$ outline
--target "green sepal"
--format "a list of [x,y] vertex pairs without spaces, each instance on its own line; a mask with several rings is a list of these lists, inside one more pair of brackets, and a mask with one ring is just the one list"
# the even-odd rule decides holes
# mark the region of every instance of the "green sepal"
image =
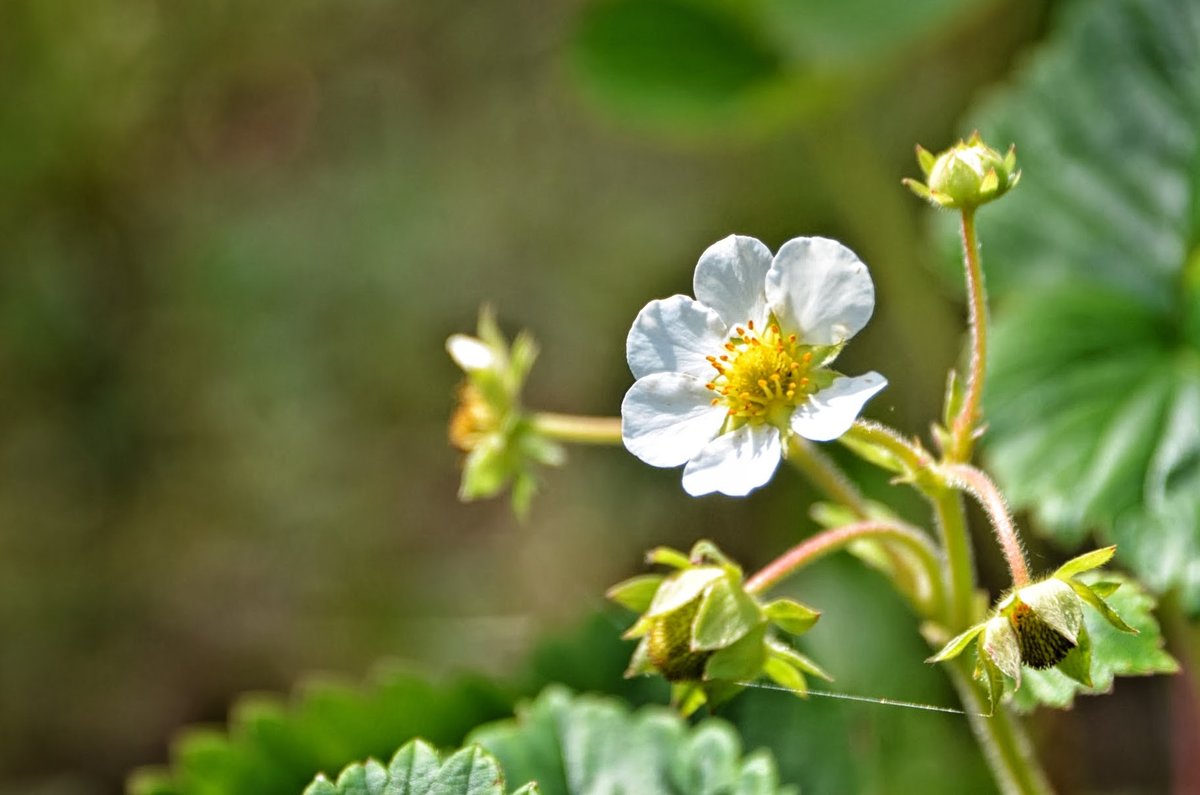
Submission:
[[793,600],[781,598],[766,605],[763,609],[766,619],[787,633],[794,635],[799,635],[803,634],[813,627],[820,617],[821,612]]
[[1121,586],[1121,582],[1117,581],[1100,581],[1090,584],[1090,588],[1094,594],[1102,599],[1105,599],[1117,591]]
[[741,568],[723,553],[714,543],[708,540],[702,539],[694,544],[689,554],[689,561],[691,565],[696,566],[707,564],[714,564],[727,568],[740,579],[741,575]]
[[766,660],[763,667],[763,671],[771,680],[802,698],[808,698],[808,691],[807,682],[802,672],[782,658],[771,654]]
[[1095,592],[1095,588],[1074,580],[1068,580],[1067,583],[1078,596],[1097,611],[1111,625],[1118,630],[1127,633],[1138,634],[1138,630],[1128,624],[1109,606],[1107,602]]
[[980,192],[986,194],[996,191],[999,186],[999,179],[994,169],[989,169],[982,180],[979,187]]
[[656,674],[657,670],[654,666],[649,655],[649,648],[650,642],[648,637],[642,637],[635,650],[623,675],[626,679],[636,677]]
[[787,644],[773,640],[768,640],[766,645],[770,656],[779,658],[800,670],[813,676],[832,682],[834,678],[807,656],[797,651]]
[[708,698],[704,689],[699,682],[682,682],[671,685],[671,703],[678,713],[684,718],[688,717],[707,702]]
[[1085,553],[1066,562],[1053,573],[1052,577],[1065,580],[1079,574],[1102,566],[1109,562],[1115,554],[1117,546],[1113,545]]
[[960,655],[971,641],[977,638],[986,628],[986,623],[981,623],[971,627],[945,644],[942,649],[932,656],[926,659],[926,663],[936,663],[952,659]]
[[1075,595],[1071,586],[1062,580],[1053,577],[1022,588],[1016,594],[1017,599],[1032,608],[1039,619],[1073,643],[1077,643],[1077,636],[1083,624],[1083,614],[1079,598]]
[[1090,688],[1094,687],[1091,675],[1091,668],[1092,648],[1086,625],[1080,627],[1076,647],[1070,650],[1064,658],[1055,666],[1058,670],[1086,687]]
[[705,591],[695,621],[690,646],[697,651],[723,649],[736,642],[764,620],[762,609],[754,599],[730,582],[728,578],[723,577],[713,581]]
[[919,143],[916,147],[916,155],[919,166],[925,176],[928,177],[936,161],[936,155],[922,147]]
[[1004,693],[1005,683],[1005,676],[998,666],[993,662],[984,651],[981,638],[978,647],[978,656],[975,676],[982,681],[987,691],[989,702],[989,717],[995,714],[997,707],[1000,703]]
[[984,631],[980,636],[980,649],[987,658],[1006,675],[1014,681],[1016,688],[1021,684],[1021,661],[1018,640],[1012,626],[1004,616],[997,616],[984,623]]
[[713,653],[705,664],[704,681],[713,681],[720,680],[736,682],[749,682],[761,675],[767,655],[764,647],[766,625],[762,624],[747,633],[738,641]]
[[649,609],[654,597],[665,578],[660,575],[640,575],[624,581],[613,586],[606,591],[606,598],[636,613],[642,613]]
[[724,680],[707,682],[701,684],[704,691],[707,703],[711,710],[722,704],[730,700],[745,689],[744,685]]
[[916,195],[922,199],[936,205],[939,204],[932,195],[928,187],[923,183],[917,180],[910,178],[905,178],[901,180],[903,185],[908,188]]
[[678,550],[668,547],[657,547],[647,552],[645,558],[647,565],[663,565],[682,570],[691,567],[691,562],[686,554]]
[[651,618],[671,612],[696,599],[715,582],[722,580],[726,574],[723,569],[716,567],[702,567],[684,570],[665,579],[657,591],[651,604],[644,614],[644,618]]

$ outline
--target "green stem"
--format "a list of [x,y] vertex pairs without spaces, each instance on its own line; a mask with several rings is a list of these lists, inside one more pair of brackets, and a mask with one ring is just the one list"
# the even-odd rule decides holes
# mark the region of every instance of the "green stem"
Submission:
[[786,459],[830,499],[850,509],[858,518],[865,519],[870,518],[869,506],[865,498],[839,468],[822,452],[812,443],[793,434]]
[[975,224],[975,208],[963,208],[962,213],[962,233],[971,343],[969,373],[962,406],[953,422],[947,459],[960,462],[969,460],[972,453],[975,431],[981,417],[982,394],[985,380],[988,338],[988,317],[984,282]]
[[1022,542],[1002,495],[991,479],[982,471],[968,464],[947,464],[943,469],[950,478],[976,498],[987,514],[1010,571],[1014,587],[1020,587],[1029,583],[1030,577]]
[[849,431],[839,441],[856,441],[882,448],[907,466],[912,472],[917,473],[930,469],[933,463],[931,456],[919,444],[908,440],[893,428],[874,421],[861,419],[856,421]]
[[768,590],[798,570],[833,552],[837,551],[856,541],[868,538],[898,543],[911,552],[921,565],[930,584],[929,598],[923,601],[926,608],[939,609],[943,598],[939,554],[933,543],[920,531],[896,520],[868,520],[820,532],[799,543],[774,560],[746,581],[746,592],[757,593]]
[[547,437],[560,441],[579,444],[622,445],[621,422],[620,418],[573,415],[547,412],[536,412],[529,418],[535,429]]
[[969,660],[960,657],[947,663],[946,667],[999,789],[1006,795],[1049,795],[1052,791],[1025,733],[1016,716],[1003,706],[998,706],[993,714],[988,716],[988,698],[981,688],[972,678]]
[[946,580],[948,595],[945,623],[953,635],[964,630],[974,621],[974,591],[975,587],[973,559],[962,500],[958,492],[948,487],[937,487],[928,491],[927,495],[932,507],[941,536],[947,565]]

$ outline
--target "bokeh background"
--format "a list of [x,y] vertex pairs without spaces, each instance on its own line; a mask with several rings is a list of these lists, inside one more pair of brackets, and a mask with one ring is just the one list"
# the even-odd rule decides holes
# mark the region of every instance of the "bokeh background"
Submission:
[[[880,297],[876,319],[843,355],[846,371],[884,370],[892,383],[870,412],[905,431],[924,434],[959,348],[963,316],[957,285],[938,274],[925,230],[928,213],[898,182],[916,171],[911,146],[949,144],[968,105],[1008,76],[1053,24],[1056,3],[922,0],[898,19],[890,0],[778,3],[802,76],[747,103],[726,97],[745,73],[714,70],[712,94],[640,95],[594,64],[607,47],[670,35],[671,2],[641,30],[607,30],[585,0],[269,2],[118,0],[8,0],[0,8],[0,793],[118,793],[130,768],[167,761],[170,738],[186,724],[221,720],[238,692],[286,691],[313,670],[362,680],[382,660],[403,660],[421,670],[511,672],[538,637],[568,629],[595,609],[605,587],[637,570],[643,549],[710,536],[752,567],[807,530],[808,487],[789,471],[749,500],[687,499],[674,472],[651,470],[618,449],[573,449],[568,467],[547,473],[528,522],[515,522],[505,502],[457,503],[458,461],[444,434],[458,375],[443,349],[448,333],[473,330],[479,305],[490,302],[508,333],[527,327],[543,347],[526,398],[547,410],[613,415],[630,381],[622,350],[629,323],[647,299],[688,291],[696,256],[731,231],[760,237],[773,248],[799,234],[833,235],[857,250],[871,267]],[[848,670],[841,684],[869,695],[951,700],[943,684],[923,677],[913,621],[871,574],[837,558],[817,569],[802,595],[826,609],[825,663]],[[1101,707],[1127,717],[1092,754],[1135,743],[1108,783],[1164,786],[1163,688],[1135,682]],[[1048,746],[1071,751],[1054,773],[1065,789],[1084,781],[1075,713],[1038,724]],[[864,770],[894,738],[874,724],[879,706],[850,714],[846,752]],[[902,718],[908,735],[966,732],[950,718]],[[988,552],[979,559],[986,580],[1001,584],[1000,561]],[[671,52],[661,54],[705,69],[705,54]],[[936,773],[936,756],[904,762]],[[886,666],[889,653],[913,658],[913,666]]]

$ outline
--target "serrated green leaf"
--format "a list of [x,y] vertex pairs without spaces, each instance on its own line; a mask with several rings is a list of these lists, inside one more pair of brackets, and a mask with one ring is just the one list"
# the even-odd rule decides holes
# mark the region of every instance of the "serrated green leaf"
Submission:
[[499,760],[508,779],[537,781],[544,795],[592,792],[624,792],[648,795],[684,795],[733,792],[752,764],[755,781],[769,785],[754,791],[772,793],[791,791],[780,786],[772,764],[760,755],[742,759],[740,738],[726,722],[709,717],[692,728],[667,708],[653,706],[634,711],[616,699],[591,696],[573,696],[561,687],[550,687],[518,713],[518,718],[482,727],[470,736]]
[[[1157,622],[1153,616],[1154,599],[1135,581],[1121,578],[1121,588],[1110,596],[1110,605],[1129,625],[1138,630],[1136,635],[1118,631],[1097,612],[1085,608],[1084,620],[1090,639],[1092,657],[1090,671],[1093,687],[1087,688],[1056,669],[1041,670],[1025,669],[1022,686],[1011,695],[1012,704],[1022,711],[1028,711],[1040,705],[1061,708],[1070,707],[1077,693],[1092,694],[1108,692],[1112,687],[1115,676],[1134,676],[1176,672],[1179,664],[1163,649],[1163,639]],[[1095,575],[1084,574],[1080,579],[1085,583],[1096,580]]]
[[[990,422],[986,453],[1003,487],[1017,507],[1033,508],[1043,526],[1067,545],[1077,545],[1091,529],[1121,546],[1123,559],[1156,591],[1179,586],[1188,610],[1200,613],[1200,570],[1189,564],[1200,555],[1200,337],[1196,336],[1198,288],[1192,276],[1200,202],[1200,42],[1200,7],[1188,0],[1119,0],[1071,5],[1052,38],[1009,89],[967,120],[990,140],[1018,145],[1024,177],[1020,190],[980,212],[978,223],[996,322],[985,413]],[[946,229],[946,250],[958,249],[954,233]]]
[[304,795],[502,795],[506,792],[504,776],[496,759],[477,746],[460,749],[441,762],[435,748],[419,740],[413,740],[397,751],[386,768],[374,760],[352,764],[339,773],[335,785],[323,776],[319,776],[304,790]]

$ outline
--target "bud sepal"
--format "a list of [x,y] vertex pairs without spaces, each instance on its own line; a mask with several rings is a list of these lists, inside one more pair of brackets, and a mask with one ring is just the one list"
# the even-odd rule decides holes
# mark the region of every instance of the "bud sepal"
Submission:
[[807,675],[830,677],[817,665],[778,637],[779,632],[797,636],[811,629],[821,615],[816,610],[790,599],[776,599],[764,604],[745,589],[742,569],[709,541],[699,541],[688,555],[668,548],[653,549],[647,560],[675,569],[667,575],[641,575],[609,588],[608,598],[642,614],[623,637],[640,640],[626,672],[626,677],[659,674],[672,683],[672,702],[685,716],[706,703],[712,707],[730,698],[754,680],[764,675],[802,697],[807,694]]
[[1116,590],[1108,583],[1089,584],[1078,579],[1078,575],[1104,565],[1113,557],[1115,545],[1075,557],[1046,578],[1010,591],[1000,599],[986,620],[973,626],[948,642],[927,662],[939,662],[957,657],[974,641],[977,657],[975,676],[987,686],[993,710],[1003,694],[1006,680],[1012,681],[1014,690],[1021,687],[1023,666],[1039,670],[1054,668],[1086,687],[1092,687],[1092,641],[1084,621],[1083,604],[1089,605],[1114,628],[1124,633],[1137,634],[1137,630],[1122,619],[1104,599]]
[[984,143],[977,131],[965,141],[960,140],[957,144],[936,156],[918,145],[916,149],[918,163],[926,179],[925,183],[907,178],[902,182],[918,196],[937,206],[950,209],[972,209],[998,198],[1006,193],[1019,182],[1020,172],[1016,167],[1015,146],[1003,154]]
[[510,487],[514,510],[520,517],[526,513],[536,488],[536,468],[543,465],[558,466],[566,459],[562,446],[542,433],[521,405],[521,393],[538,352],[536,342],[526,333],[519,333],[510,345],[501,332],[491,312],[485,307],[479,315],[477,337],[461,334],[450,335],[446,344],[447,352],[465,373],[466,379],[459,388],[457,405],[449,422],[450,443],[465,453],[459,498],[464,501],[493,497]]

